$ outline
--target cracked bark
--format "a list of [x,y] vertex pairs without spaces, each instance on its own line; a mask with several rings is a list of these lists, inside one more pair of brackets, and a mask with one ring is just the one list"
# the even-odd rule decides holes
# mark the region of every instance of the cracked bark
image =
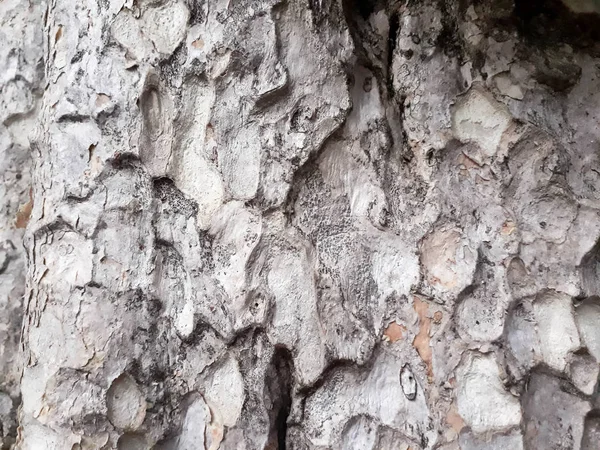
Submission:
[[0,4],[0,143],[0,448],[7,449],[15,442],[17,426],[17,410],[20,400],[19,386],[21,366],[19,354],[19,342],[22,314],[23,297],[25,293],[25,260],[22,241],[24,229],[28,222],[32,207],[30,167],[31,162],[28,135],[35,125],[43,77],[42,23],[44,8],[40,2],[6,1]]
[[[594,0],[435,1],[267,0],[241,1],[127,0],[37,3],[13,0],[0,6],[10,26],[1,38],[28,57],[10,66],[11,51],[2,55],[9,74],[2,79],[2,174],[7,195],[1,241],[19,242],[23,236],[11,225],[32,186],[32,203],[21,211],[20,224],[32,213],[24,237],[28,272],[16,244],[1,277],[22,288],[2,296],[24,297],[20,426],[16,447],[29,450],[122,449],[190,450],[195,449],[593,449],[600,429],[597,384],[600,356],[600,253],[600,135],[600,8]],[[15,358],[16,301],[3,300],[10,319],[2,354]],[[19,371],[13,363],[0,388],[17,404]],[[33,160],[32,175],[13,180],[12,155]],[[1,417],[6,435],[16,433],[13,408]],[[38,38],[18,42],[23,28]],[[25,136],[36,125],[30,152]],[[13,86],[25,78],[28,89]]]

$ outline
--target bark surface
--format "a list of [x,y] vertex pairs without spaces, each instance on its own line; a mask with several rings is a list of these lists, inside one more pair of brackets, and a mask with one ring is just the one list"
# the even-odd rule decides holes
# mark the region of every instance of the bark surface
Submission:
[[[0,60],[7,67],[1,80],[1,170],[6,194],[0,221],[0,306],[6,313],[0,335],[3,361],[16,358],[17,315],[25,277],[20,421],[17,448],[27,450],[401,449],[488,450],[596,450],[600,434],[600,400],[597,389],[600,349],[600,6],[596,0],[363,1],[359,0],[54,0],[47,3],[13,0],[3,3],[2,42],[10,43]],[[14,435],[19,366],[3,362],[0,420]],[[12,223],[26,224],[27,273],[19,253],[21,233]],[[26,135],[36,125],[31,150]],[[25,168],[33,156],[31,181]]]
[[30,138],[36,124],[44,74],[43,65],[43,35],[42,20],[45,7],[42,2],[30,2],[18,0],[5,0],[0,3],[0,448],[7,448],[14,443],[17,427],[17,409],[20,402],[19,387],[21,368],[20,347],[21,323],[23,315],[23,299],[25,292],[25,253],[23,247],[23,234],[31,213]]

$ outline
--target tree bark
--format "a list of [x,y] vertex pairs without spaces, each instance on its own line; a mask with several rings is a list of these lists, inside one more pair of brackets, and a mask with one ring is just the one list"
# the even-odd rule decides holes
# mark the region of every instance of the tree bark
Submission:
[[[17,448],[29,450],[122,449],[192,450],[201,449],[594,449],[600,433],[600,405],[597,390],[600,355],[600,31],[600,8],[595,0],[503,1],[215,0],[53,0],[45,10],[44,43],[45,86],[32,149],[32,213],[24,240],[28,261],[23,328],[24,362]],[[23,187],[10,198],[23,200]]]
[[17,408],[20,401],[19,386],[21,371],[20,344],[23,298],[25,291],[25,254],[22,242],[31,209],[30,145],[29,137],[35,129],[43,76],[43,40],[42,19],[45,8],[42,2],[31,2],[15,0],[7,0],[0,3],[0,225],[0,448],[7,449],[14,443],[17,427]]

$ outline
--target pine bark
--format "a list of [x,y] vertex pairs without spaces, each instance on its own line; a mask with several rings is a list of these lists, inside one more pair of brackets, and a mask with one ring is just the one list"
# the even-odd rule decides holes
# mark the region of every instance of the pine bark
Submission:
[[44,75],[43,64],[43,32],[42,23],[45,7],[42,2],[31,2],[16,0],[5,0],[0,3],[0,222],[0,448],[7,449],[14,444],[17,428],[17,411],[20,401],[20,378],[21,372],[20,341],[26,278],[25,255],[23,247],[23,236],[31,210],[31,158],[30,139],[36,125]]
[[[4,39],[17,49],[20,26],[27,30],[17,69],[2,79],[2,173],[7,192],[0,239],[11,254],[0,293],[8,329],[1,334],[3,358],[15,359],[19,288],[26,277],[23,309],[21,403],[16,447],[23,450],[128,449],[184,450],[243,449],[595,449],[600,435],[600,400],[597,393],[600,345],[600,7],[595,0],[366,1],[352,0],[55,0],[43,3],[10,0],[23,19],[8,16]],[[26,273],[16,244],[22,233],[11,224],[17,203],[25,224]],[[19,395],[13,363],[0,386],[14,400]],[[32,172],[17,179],[13,159],[32,155]],[[30,144],[18,131],[37,127]],[[28,96],[25,103],[7,96],[8,91]]]

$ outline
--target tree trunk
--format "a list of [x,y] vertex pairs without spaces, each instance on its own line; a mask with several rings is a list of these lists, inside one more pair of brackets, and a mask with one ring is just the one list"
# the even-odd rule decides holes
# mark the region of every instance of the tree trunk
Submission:
[[24,231],[31,211],[31,186],[30,167],[31,163],[29,137],[35,128],[43,77],[43,36],[42,21],[45,8],[41,2],[31,2],[19,0],[5,0],[0,3],[0,226],[0,448],[7,449],[14,443],[17,427],[17,408],[19,404],[19,384],[21,372],[21,359],[19,355],[23,301],[25,290],[25,254],[22,243]]
[[[596,392],[600,355],[600,7],[595,0],[368,1],[364,0],[52,0],[45,13],[43,49],[46,81],[33,145],[32,210],[25,237],[28,264],[23,327],[24,362],[17,448],[29,450],[124,449],[188,450],[205,449],[595,449],[600,435],[600,400]],[[12,204],[26,202],[27,176],[10,184]],[[30,11],[30,28],[40,31],[39,13]],[[20,266],[11,264],[10,280],[18,280]],[[3,105],[16,106],[3,88]]]

